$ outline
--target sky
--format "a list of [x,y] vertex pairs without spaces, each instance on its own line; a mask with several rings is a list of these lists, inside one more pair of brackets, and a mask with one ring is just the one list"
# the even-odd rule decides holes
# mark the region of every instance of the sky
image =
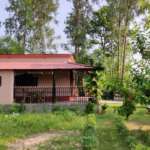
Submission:
[[[59,6],[57,12],[56,18],[58,22],[58,24],[54,24],[53,22],[52,27],[53,29],[54,27],[55,35],[53,36],[58,37],[58,36],[61,38],[54,40],[56,41],[54,41],[57,46],[57,51],[60,52],[69,52],[65,50],[60,46],[65,43],[65,45],[68,41],[68,40],[65,33],[64,32],[65,28],[65,24],[66,18],[68,15],[72,10],[72,4],[66,0],[59,0]],[[4,21],[8,16],[9,18],[9,15],[5,9],[8,5],[9,5],[8,0],[0,0],[0,22],[4,22]],[[101,6],[104,5],[105,1],[106,0],[100,0],[100,2],[98,6],[96,8],[94,5],[94,8],[95,10]],[[0,29],[0,36],[3,36],[5,34],[3,25]]]

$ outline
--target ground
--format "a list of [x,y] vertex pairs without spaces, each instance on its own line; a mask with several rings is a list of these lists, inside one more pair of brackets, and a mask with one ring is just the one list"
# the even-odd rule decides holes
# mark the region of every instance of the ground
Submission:
[[[81,142],[82,144],[82,131],[86,123],[86,119],[87,119],[86,115],[78,111],[75,112],[71,111],[65,110],[63,111],[58,111],[50,113],[36,113],[14,114],[0,114],[0,150],[4,150],[8,147],[12,150],[16,143],[18,145],[22,143],[25,147],[27,145],[28,149],[47,150],[73,150],[82,149]],[[120,121],[129,128],[130,134],[134,136],[137,142],[138,143],[146,146],[147,148],[150,147],[150,143],[148,139],[150,134],[149,125],[150,127],[150,114],[147,113],[146,109],[142,108],[137,108],[136,112],[131,117],[127,122],[115,112],[117,106],[111,105],[108,109],[105,114],[97,115],[96,116],[97,123],[96,126],[97,145],[97,149],[108,150],[113,150],[111,149],[120,150],[130,150],[128,143],[125,140],[119,133],[116,125],[116,121]],[[141,130],[142,126],[146,132]],[[131,124],[134,126],[131,128]],[[146,129],[144,128],[146,125]],[[14,149],[17,150],[17,148]]]

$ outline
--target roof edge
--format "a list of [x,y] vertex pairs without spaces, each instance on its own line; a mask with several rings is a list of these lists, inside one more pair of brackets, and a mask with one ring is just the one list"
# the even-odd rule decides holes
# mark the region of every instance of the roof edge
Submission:
[[65,54],[61,53],[63,54],[0,54],[0,58],[48,58],[63,57],[71,57],[74,55],[72,54]]

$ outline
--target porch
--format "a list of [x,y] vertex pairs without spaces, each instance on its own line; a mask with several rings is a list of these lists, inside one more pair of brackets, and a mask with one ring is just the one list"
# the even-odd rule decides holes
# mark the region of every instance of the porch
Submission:
[[53,102],[53,99],[55,99],[55,102],[61,102],[63,103],[68,102],[75,103],[79,103],[83,104],[88,102],[89,98],[91,98],[92,97],[88,95],[83,87],[55,87],[56,92],[54,96],[53,93],[54,95],[53,90],[54,90],[53,87],[35,87],[37,86],[23,87],[24,86],[20,87],[16,86],[14,88],[14,94],[15,102],[18,103],[49,103]]
[[91,98],[91,97],[87,92],[85,87],[83,87],[83,82],[81,78],[80,83],[81,86],[78,85],[77,76],[78,73],[82,74],[82,77],[86,73],[82,71],[70,70],[62,70],[64,71],[59,70],[51,71],[53,70],[47,71],[49,70],[41,70],[43,71],[38,70],[34,71],[27,70],[25,71],[16,71],[15,73],[14,88],[14,97],[15,103],[46,103],[57,102],[66,103],[66,102],[83,104],[88,102],[89,98]]

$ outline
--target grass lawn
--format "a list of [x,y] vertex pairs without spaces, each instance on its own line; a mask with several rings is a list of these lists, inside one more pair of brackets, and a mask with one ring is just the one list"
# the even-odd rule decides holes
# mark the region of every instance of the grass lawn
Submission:
[[36,133],[45,132],[49,130],[54,130],[52,129],[59,130],[79,130],[83,128],[84,126],[85,121],[85,117],[83,116],[77,116],[75,113],[66,111],[62,113],[35,113],[16,115],[18,114],[7,115],[1,114],[0,117],[0,150],[3,149],[4,145],[5,145],[9,142],[14,141],[14,140],[19,138],[23,138]]
[[[15,140],[16,139],[23,138],[36,133],[40,133],[45,132],[51,130],[76,130],[80,131],[84,128],[86,121],[86,115],[83,115],[77,114],[73,112],[67,111],[63,111],[65,112],[45,113],[33,113],[19,114],[21,115],[15,114],[8,115],[4,114],[0,114],[0,150],[5,150],[6,148],[7,143]],[[96,124],[97,132],[97,139],[98,145],[97,150],[129,150],[127,143],[125,143],[123,138],[121,137],[120,136],[118,132],[115,124],[116,122],[116,118],[122,118],[117,115],[114,111],[112,107],[109,107],[106,113],[102,115],[98,115],[96,116],[97,120],[97,126]],[[51,150],[55,149],[62,150],[74,150],[81,149],[81,142],[82,136],[80,135],[77,136],[75,135],[71,137],[66,136],[59,138],[55,138],[52,140],[40,145],[38,150],[47,150],[50,148]],[[129,121],[134,121],[145,124],[150,125],[150,115],[146,114],[146,110],[142,108],[138,108],[134,115],[132,116],[131,117]],[[150,146],[148,142],[147,141],[145,142],[141,141],[141,134],[137,134],[140,132],[137,133],[132,135],[136,135],[136,138],[139,143],[146,144],[146,146]]]
[[139,107],[136,109],[136,113],[135,111],[134,115],[131,116],[129,121],[135,122],[139,124],[150,125],[150,114],[145,112],[147,110],[143,109],[145,108]]

